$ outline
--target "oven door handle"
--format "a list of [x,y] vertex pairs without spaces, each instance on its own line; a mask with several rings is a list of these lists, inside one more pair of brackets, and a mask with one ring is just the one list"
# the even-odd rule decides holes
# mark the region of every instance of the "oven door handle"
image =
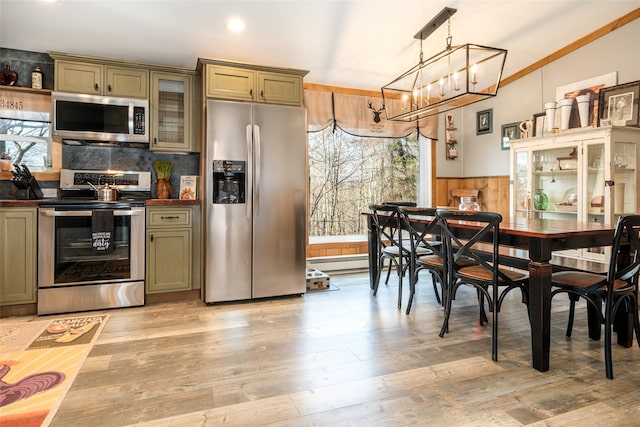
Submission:
[[[52,217],[92,217],[92,210],[66,211],[41,210],[41,215]],[[113,215],[116,216],[133,216],[144,215],[144,211],[140,210],[114,210]]]

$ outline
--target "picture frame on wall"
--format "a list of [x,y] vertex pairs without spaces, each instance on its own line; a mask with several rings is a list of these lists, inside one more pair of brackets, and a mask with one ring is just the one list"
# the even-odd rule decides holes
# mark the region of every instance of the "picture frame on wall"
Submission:
[[639,107],[640,95],[640,81],[627,83],[601,89],[599,93],[598,112],[601,127],[605,123],[609,123],[614,126],[625,126],[640,127],[640,111]]
[[542,112],[533,115],[533,131],[532,136],[542,136],[544,131],[544,124],[546,116],[546,112]]
[[510,141],[520,139],[519,130],[519,122],[513,122],[515,123],[506,124],[502,125],[501,132],[501,150],[510,150]]
[[478,135],[487,134],[492,132],[492,109],[486,109],[488,110],[479,111],[477,112],[476,129],[476,134]]

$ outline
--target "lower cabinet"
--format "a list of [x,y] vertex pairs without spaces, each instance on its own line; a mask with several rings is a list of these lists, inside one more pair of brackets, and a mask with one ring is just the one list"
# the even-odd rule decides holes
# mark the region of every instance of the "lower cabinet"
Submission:
[[0,305],[12,305],[32,303],[36,303],[37,267],[37,208],[12,208],[0,208]]
[[193,254],[192,249],[193,233],[192,208],[147,207],[146,255],[147,259],[146,272],[146,290],[147,294],[191,290],[192,286]]

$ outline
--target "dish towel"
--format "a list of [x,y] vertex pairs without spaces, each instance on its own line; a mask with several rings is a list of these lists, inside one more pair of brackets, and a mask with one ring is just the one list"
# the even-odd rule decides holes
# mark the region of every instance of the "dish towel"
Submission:
[[94,253],[109,253],[113,251],[113,246],[114,219],[113,210],[109,209],[97,209],[92,211],[92,233],[91,237],[92,241],[92,245]]

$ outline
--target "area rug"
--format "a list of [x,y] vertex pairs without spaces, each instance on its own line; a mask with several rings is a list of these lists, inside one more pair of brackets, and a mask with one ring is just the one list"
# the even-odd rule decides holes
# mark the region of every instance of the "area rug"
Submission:
[[98,316],[75,317],[19,322],[0,321],[0,427],[39,427],[49,425],[65,395],[83,364],[109,317],[107,314]]

